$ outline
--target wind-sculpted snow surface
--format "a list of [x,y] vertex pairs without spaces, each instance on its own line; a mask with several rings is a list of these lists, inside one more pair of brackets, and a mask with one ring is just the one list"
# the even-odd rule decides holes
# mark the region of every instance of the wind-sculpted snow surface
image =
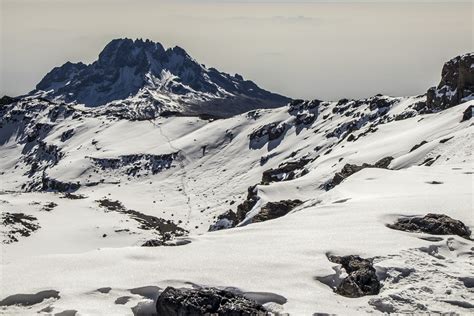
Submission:
[[[135,116],[137,109],[114,106],[87,107],[46,100],[36,96],[0,99],[0,208],[2,212],[2,232],[12,237],[2,246],[0,302],[15,302],[1,305],[0,311],[6,315],[45,314],[127,315],[156,313],[158,299],[166,288],[187,289],[200,298],[199,289],[226,289],[256,303],[270,313],[292,315],[390,313],[447,313],[468,314],[472,311],[473,237],[445,229],[454,225],[470,232],[474,227],[472,215],[472,190],[474,130],[469,112],[474,104],[472,100],[434,111],[426,111],[426,96],[394,97],[378,95],[364,100],[308,101],[296,100],[281,108],[259,109],[224,119],[195,115]],[[78,65],[47,80],[66,80],[85,67]],[[355,260],[360,269],[348,271],[345,256]]]

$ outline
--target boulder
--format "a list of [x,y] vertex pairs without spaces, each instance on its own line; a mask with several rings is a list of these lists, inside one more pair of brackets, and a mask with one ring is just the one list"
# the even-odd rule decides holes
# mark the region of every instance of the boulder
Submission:
[[217,218],[216,222],[210,226],[209,231],[214,231],[231,228],[237,226],[238,222],[237,214],[231,210],[228,210],[222,214],[220,214]]
[[430,213],[422,217],[406,217],[400,218],[393,224],[388,224],[387,226],[393,229],[410,232],[420,232],[437,235],[457,235],[464,238],[469,239],[471,234],[470,229],[462,222],[443,214],[434,214]]
[[252,223],[261,222],[274,219],[280,217],[284,216],[296,207],[304,203],[300,200],[294,199],[296,200],[284,200],[276,202],[269,202],[264,205],[261,209],[259,213],[252,218]]
[[473,115],[474,110],[474,106],[472,105],[468,107],[467,107],[465,111],[463,112],[463,116],[461,122],[467,121],[471,119]]
[[347,272],[348,276],[342,280],[335,290],[335,292],[343,296],[354,298],[369,295],[376,295],[380,292],[381,285],[376,275],[376,271],[372,264],[371,260],[362,258],[355,255],[350,255],[348,256],[329,256],[329,260],[335,263],[341,264],[343,269]]
[[171,287],[167,287],[158,297],[156,305],[157,315],[176,316],[199,315],[239,316],[261,316],[270,314],[261,305],[240,295],[228,291],[215,288],[185,289],[178,289]]

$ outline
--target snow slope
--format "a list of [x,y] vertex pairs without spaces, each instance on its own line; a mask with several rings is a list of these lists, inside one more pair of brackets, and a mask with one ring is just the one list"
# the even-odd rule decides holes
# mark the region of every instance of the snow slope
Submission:
[[[378,95],[364,100],[341,100],[336,102],[294,101],[280,108],[255,110],[225,119],[207,119],[197,116],[175,116],[133,120],[115,111],[53,102],[32,96],[3,105],[1,111],[0,146],[0,201],[3,239],[0,275],[0,313],[7,315],[55,314],[72,315],[150,315],[159,292],[167,286],[208,286],[237,288],[263,303],[271,311],[290,315],[390,313],[454,313],[466,315],[472,312],[474,297],[473,241],[452,235],[434,237],[427,234],[402,232],[388,228],[398,217],[442,213],[462,221],[473,231],[473,119],[463,120],[464,114],[474,106],[473,100],[433,113],[419,110],[426,96],[396,98]],[[374,265],[383,286],[378,295],[353,298],[339,296],[330,287],[345,275],[338,266],[327,259],[329,254],[374,258]],[[258,200],[235,227],[214,232],[208,230],[227,209],[238,213],[238,206],[247,199],[248,188],[254,186]],[[266,203],[292,199],[304,202],[285,216],[258,223],[250,223]],[[372,164],[390,156],[388,168],[365,168],[334,185],[333,178],[347,164]],[[177,246],[139,247],[146,242],[155,239]],[[14,225],[5,225],[5,219],[12,214],[24,214]],[[283,165],[297,162],[301,164],[292,175]],[[277,177],[267,182],[261,178],[272,168]]]

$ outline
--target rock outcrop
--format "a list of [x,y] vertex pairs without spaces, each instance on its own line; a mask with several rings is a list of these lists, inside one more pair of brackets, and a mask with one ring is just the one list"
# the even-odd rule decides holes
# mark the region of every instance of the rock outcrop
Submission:
[[271,141],[276,140],[283,136],[286,132],[289,127],[285,122],[274,122],[262,126],[253,131],[249,136],[250,140],[250,148],[260,148],[268,142]]
[[317,119],[318,115],[318,107],[322,101],[316,99],[310,101],[298,100],[294,100],[289,103],[289,108],[288,112],[292,115],[296,117],[295,124],[298,125],[310,125]]
[[469,53],[464,55],[458,56],[445,63],[442,70],[441,80],[437,87],[433,87],[428,90],[426,105],[427,109],[435,112],[449,108],[469,100],[474,99],[474,53]]
[[267,170],[263,172],[262,177],[262,184],[266,185],[275,182],[286,181],[294,179],[302,176],[308,173],[308,170],[304,166],[308,164],[312,160],[303,158],[297,161],[286,162],[281,164],[276,168]]
[[160,295],[157,300],[156,309],[158,315],[175,316],[198,315],[240,316],[259,316],[268,315],[268,312],[259,304],[240,295],[228,291],[215,288],[187,289],[178,289],[171,287],[167,287]]
[[238,220],[237,215],[234,211],[230,210],[229,210],[219,215],[217,218],[215,223],[210,226],[209,231],[214,231],[231,228],[236,226],[238,224]]
[[355,298],[370,295],[375,295],[379,293],[381,285],[376,275],[376,271],[372,264],[371,260],[362,258],[355,255],[350,255],[348,256],[329,256],[328,259],[332,262],[341,264],[343,269],[345,270],[348,276],[342,280],[335,290],[336,293],[346,297]]
[[259,198],[257,194],[258,190],[256,185],[248,188],[248,192],[246,200],[237,206],[237,210],[236,214],[237,218],[237,222],[240,222],[244,220],[247,214],[255,205],[260,198]]
[[262,222],[265,221],[270,220],[284,216],[295,208],[303,203],[301,200],[296,199],[294,200],[284,200],[276,202],[269,202],[264,205],[261,209],[259,213],[255,215],[252,219],[252,223]]
[[1,217],[1,224],[4,228],[3,234],[4,238],[2,241],[3,244],[7,244],[19,241],[19,237],[27,237],[40,228],[37,218],[33,216],[22,213],[18,213],[2,212]]
[[471,234],[470,229],[462,222],[443,214],[434,214],[430,213],[422,217],[406,217],[400,218],[393,224],[388,224],[387,226],[393,229],[410,232],[420,232],[437,235],[457,235],[464,238],[469,239]]
[[138,176],[152,174],[156,174],[166,169],[171,168],[173,162],[179,154],[175,153],[158,155],[148,154],[143,154],[125,155],[114,158],[90,158],[94,163],[98,169],[110,172],[112,170],[122,175],[133,176]]

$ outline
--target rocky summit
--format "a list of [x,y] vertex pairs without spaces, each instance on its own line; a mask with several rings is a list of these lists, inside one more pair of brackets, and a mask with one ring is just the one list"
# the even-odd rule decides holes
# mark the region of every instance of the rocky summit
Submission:
[[159,43],[140,39],[134,40],[126,39],[114,39],[104,47],[96,61],[88,65],[81,63],[67,63],[50,71],[36,86],[30,94],[54,100],[91,106],[100,106],[115,102],[143,107],[146,105],[157,113],[174,112],[190,114],[212,114],[220,116],[228,116],[259,108],[269,108],[285,105],[289,98],[263,90],[250,80],[245,80],[240,74],[231,75],[221,72],[214,68],[208,68],[194,59],[182,48],[178,46],[166,49]]

